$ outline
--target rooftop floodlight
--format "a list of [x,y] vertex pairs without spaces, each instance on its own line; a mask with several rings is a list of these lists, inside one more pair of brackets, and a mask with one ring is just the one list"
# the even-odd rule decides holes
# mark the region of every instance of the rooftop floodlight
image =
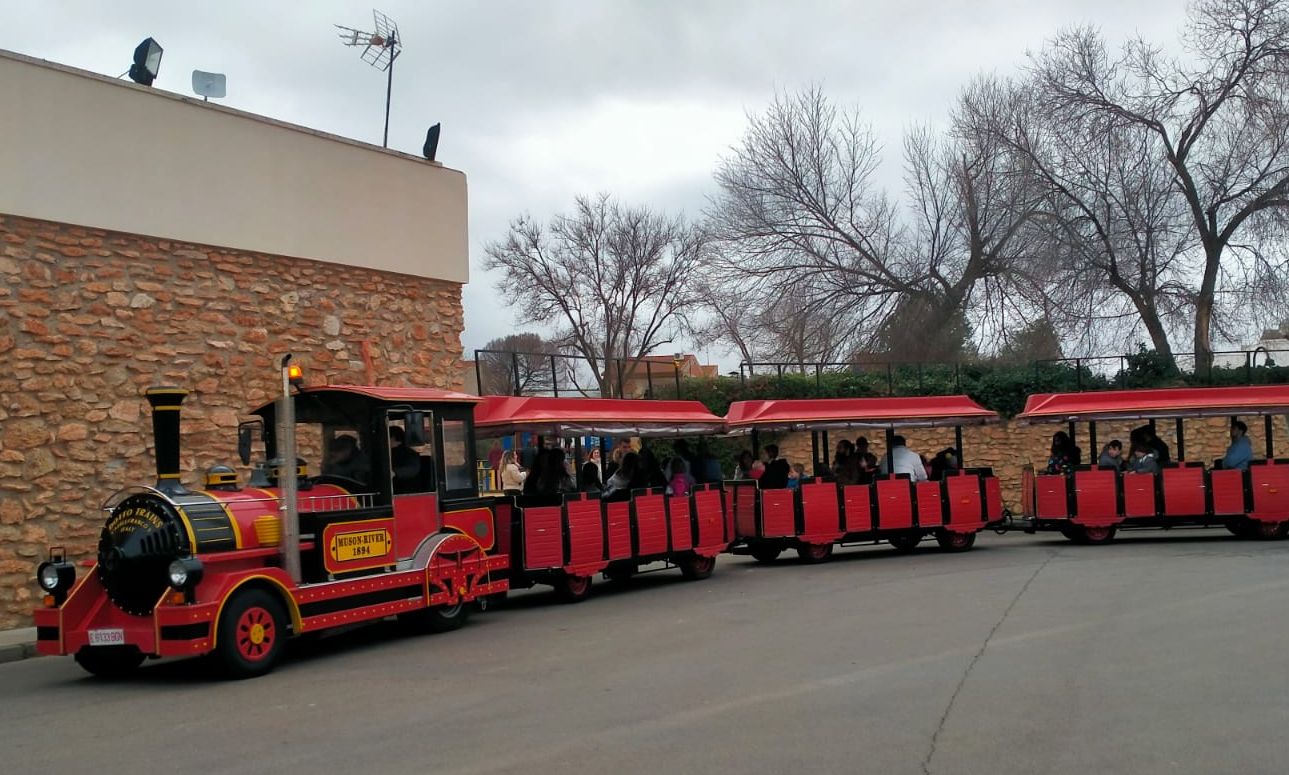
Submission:
[[148,37],[136,47],[133,57],[133,63],[128,72],[130,79],[139,84],[146,86],[151,86],[158,75],[163,49],[153,38]]
[[440,135],[441,127],[441,123],[437,123],[428,129],[425,143],[423,147],[423,154],[426,159],[432,162],[436,160],[437,149]]
[[360,58],[378,70],[388,72],[387,86],[383,147],[388,147],[388,133],[393,70],[394,61],[401,52],[403,42],[397,24],[384,14],[377,10],[373,10],[375,32],[369,32],[339,25],[333,25],[340,30],[339,36],[345,46],[363,47]]

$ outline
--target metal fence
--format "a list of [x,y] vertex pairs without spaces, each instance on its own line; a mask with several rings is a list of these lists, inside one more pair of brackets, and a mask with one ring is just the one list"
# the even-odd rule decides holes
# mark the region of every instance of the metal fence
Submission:
[[590,359],[582,355],[479,349],[474,351],[474,366],[477,389],[480,395],[533,395],[648,398],[676,398],[682,395],[682,379],[690,378],[681,369],[688,361],[682,356],[647,356],[640,358]]
[[[988,381],[1027,384],[1034,391],[1073,391],[1175,385],[1240,385],[1289,383],[1289,351],[1280,353],[1260,349],[1217,351],[1199,367],[1194,353],[1179,353],[1170,358],[1147,351],[1118,355],[1047,359],[1018,364],[977,361],[948,362],[860,361],[830,362],[743,362],[728,377],[738,379],[743,389],[769,378],[785,389],[791,383],[822,395],[826,387],[870,394],[909,395],[968,392]],[[679,355],[638,358],[589,359],[582,355],[475,349],[474,371],[479,394],[663,398],[697,397],[699,386],[686,384],[697,377],[684,369],[689,360]],[[1281,354],[1284,364],[1274,359]]]
[[[1174,354],[1171,358],[1148,351],[1116,355],[1034,360],[1030,364],[1034,384],[1071,383],[1070,388],[1077,391],[1182,384],[1211,386],[1228,385],[1278,384],[1289,382],[1289,351],[1275,352],[1260,347],[1252,350],[1215,351],[1201,366],[1194,352]],[[767,362],[740,362],[738,376],[744,384],[757,378],[771,377],[781,381],[804,378],[813,379],[816,389],[821,389],[827,375],[846,375],[861,378],[871,386],[879,386],[886,395],[920,394],[934,388],[963,392],[965,387],[994,372],[1026,368],[1026,364],[1010,364],[986,361],[941,362],[870,361],[822,362]],[[1274,358],[1279,354],[1285,362],[1277,363]]]

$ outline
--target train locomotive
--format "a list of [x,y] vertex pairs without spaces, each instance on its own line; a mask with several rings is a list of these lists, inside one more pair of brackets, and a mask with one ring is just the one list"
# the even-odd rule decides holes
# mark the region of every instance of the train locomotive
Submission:
[[[505,592],[506,557],[494,552],[493,512],[474,498],[468,426],[474,397],[435,389],[302,388],[299,368],[283,361],[282,398],[261,408],[239,428],[239,450],[246,463],[258,430],[266,455],[245,487],[231,468],[219,465],[208,472],[205,490],[191,491],[181,485],[179,467],[180,412],[185,391],[175,388],[150,388],[157,469],[156,485],[128,487],[108,499],[97,555],[80,578],[60,550],[53,550],[36,575],[47,596],[34,615],[39,653],[72,655],[83,668],[99,676],[120,676],[137,668],[146,658],[211,655],[230,677],[250,677],[269,671],[278,660],[288,637],[396,615],[411,628],[435,632],[461,627],[476,600]],[[324,472],[313,477],[295,454],[300,445],[321,455],[328,447],[360,447],[370,457],[359,478]],[[395,476],[393,447],[384,440],[393,430],[413,444],[433,439],[456,455],[449,459],[417,459],[413,477]],[[457,495],[453,511],[440,508],[440,494]]]

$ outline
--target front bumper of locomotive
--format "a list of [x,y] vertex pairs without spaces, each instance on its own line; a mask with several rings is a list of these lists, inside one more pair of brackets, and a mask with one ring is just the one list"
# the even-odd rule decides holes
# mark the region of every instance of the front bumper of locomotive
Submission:
[[146,615],[128,614],[110,602],[92,563],[61,604],[38,609],[32,614],[36,628],[38,653],[46,655],[74,655],[84,648],[107,647],[132,647],[148,657],[193,656],[207,653],[214,647],[214,626],[219,606],[219,600],[201,603],[186,603],[183,590],[168,589]]

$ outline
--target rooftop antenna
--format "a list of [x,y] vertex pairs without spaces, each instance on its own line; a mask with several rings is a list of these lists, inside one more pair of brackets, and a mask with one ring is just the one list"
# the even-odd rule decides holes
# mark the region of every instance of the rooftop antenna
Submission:
[[340,31],[339,36],[345,45],[353,47],[363,47],[360,58],[377,69],[388,73],[384,133],[382,147],[388,147],[388,132],[394,61],[401,52],[403,42],[396,23],[380,11],[373,9],[374,31],[370,32],[340,25],[333,25]]
[[193,70],[192,75],[192,86],[194,93],[203,97],[203,101],[209,101],[210,97],[221,98],[226,97],[226,76],[221,73],[217,73]]

